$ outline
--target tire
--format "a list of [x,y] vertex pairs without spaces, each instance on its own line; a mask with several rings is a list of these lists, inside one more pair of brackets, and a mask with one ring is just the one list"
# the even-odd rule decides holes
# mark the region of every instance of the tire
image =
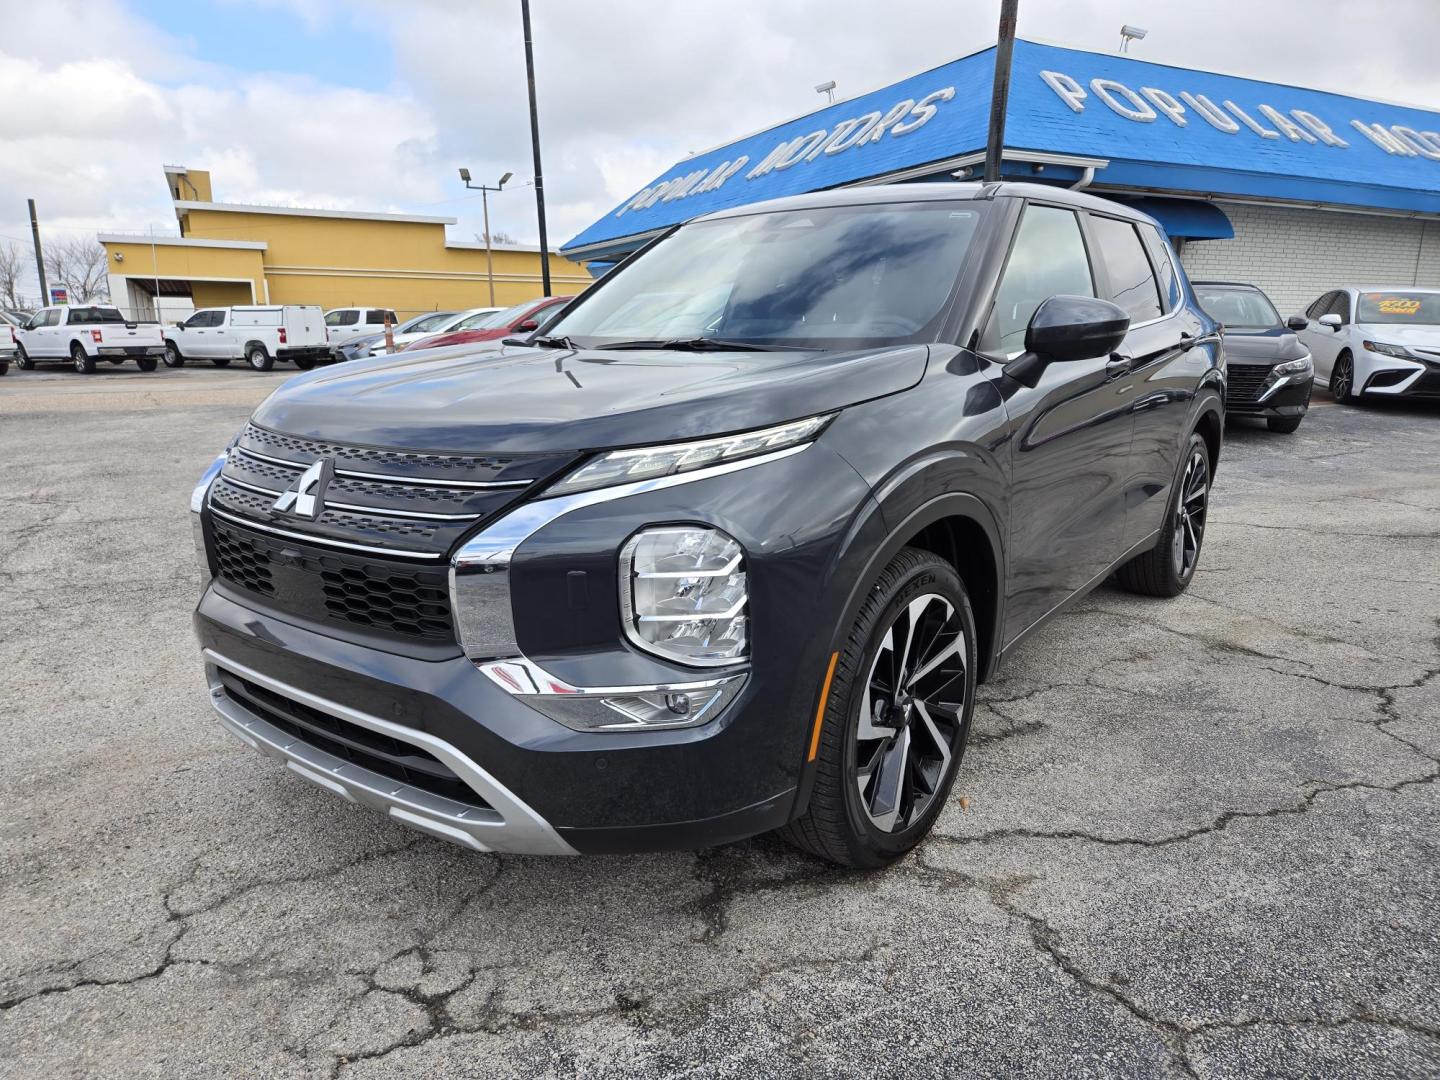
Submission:
[[96,369],[95,359],[88,354],[79,342],[74,342],[71,347],[70,354],[75,371],[81,374],[93,374]]
[[263,345],[255,344],[247,347],[245,358],[248,365],[252,370],[263,372],[270,371],[274,365],[274,360]]
[[2,377],[9,372],[9,360],[0,360],[0,377]]
[[1267,426],[1270,431],[1275,433],[1288,434],[1294,433],[1300,425],[1303,417],[1277,418],[1267,418]]
[[[790,843],[823,859],[847,867],[880,867],[904,855],[926,836],[943,809],[957,775],[969,733],[977,671],[973,612],[963,583],[951,564],[928,552],[905,547],[875,580],[833,666],[815,758],[815,781],[805,812],[780,832]],[[895,685],[897,655],[902,674],[925,673],[907,685],[903,701],[885,693],[881,684]],[[895,777],[897,798],[885,798],[886,779]],[[922,630],[911,637],[912,617]]]
[[1338,355],[1332,369],[1329,381],[1329,389],[1336,402],[1342,404],[1355,404],[1359,399],[1354,393],[1354,369],[1352,356],[1346,349]]
[[230,365],[232,358],[227,356],[225,357],[211,357],[211,363],[218,368],[224,368]]
[[182,368],[185,364],[186,360],[175,343],[166,341],[165,350],[163,359],[166,366],[170,368]]
[[35,365],[33,359],[29,357],[23,345],[17,345],[16,366],[21,370],[33,370]]
[[316,365],[316,360],[311,357],[297,357],[292,361],[297,369],[307,371],[313,369]]
[[1118,569],[1117,578],[1122,587],[1134,593],[1159,597],[1175,597],[1184,591],[1192,580],[1201,552],[1208,508],[1211,471],[1209,450],[1204,438],[1197,433],[1192,433],[1181,457],[1171,501],[1167,509],[1165,524],[1155,547],[1134,557]]
[[153,356],[145,356],[137,358],[137,365],[140,371],[148,373],[157,370],[158,364],[157,358]]

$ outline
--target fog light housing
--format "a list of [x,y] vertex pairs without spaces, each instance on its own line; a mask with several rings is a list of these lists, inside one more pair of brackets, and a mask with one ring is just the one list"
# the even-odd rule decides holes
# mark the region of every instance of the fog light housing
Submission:
[[744,553],[740,543],[719,529],[702,526],[668,526],[643,529],[629,540],[620,553],[620,581],[622,620],[627,639],[645,651],[691,666],[715,666],[737,662],[748,654],[747,578]]

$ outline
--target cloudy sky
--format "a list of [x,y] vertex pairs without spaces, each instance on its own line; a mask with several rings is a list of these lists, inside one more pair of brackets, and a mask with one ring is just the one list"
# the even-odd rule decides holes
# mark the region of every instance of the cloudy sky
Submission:
[[[458,217],[450,236],[468,240],[480,231],[479,202],[459,185],[455,169],[466,164],[479,179],[514,171],[516,189],[492,200],[492,227],[526,241],[536,239],[529,138],[518,0],[0,0],[0,242],[30,243],[25,198],[37,198],[45,235],[93,234],[97,229],[176,232],[160,167],[168,162],[212,169],[216,197],[226,201],[425,213]],[[993,39],[999,0],[533,0],[537,74],[552,245],[566,240],[681,157],[818,106],[814,84],[834,78],[843,97],[856,94],[987,46]],[[1020,35],[1081,48],[1112,51],[1124,21],[1145,26],[1151,35],[1133,48],[1136,57],[1440,108],[1440,69],[1433,60],[1440,20],[1438,0],[1387,0],[1363,6],[1320,0],[1214,0],[1186,4],[1137,0],[1020,0]]]

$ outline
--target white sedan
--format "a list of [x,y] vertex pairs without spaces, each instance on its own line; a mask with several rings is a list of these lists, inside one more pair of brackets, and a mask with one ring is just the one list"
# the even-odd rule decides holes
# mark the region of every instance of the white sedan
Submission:
[[1411,397],[1440,399],[1440,290],[1404,286],[1396,288],[1348,287],[1326,292],[1306,309],[1307,327],[1297,335],[1312,354],[1317,382],[1325,382],[1338,402],[1349,404],[1365,397]]

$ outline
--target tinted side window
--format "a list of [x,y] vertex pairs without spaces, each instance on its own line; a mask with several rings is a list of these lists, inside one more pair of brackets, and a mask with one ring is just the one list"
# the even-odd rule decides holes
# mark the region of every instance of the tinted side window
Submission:
[[1165,311],[1172,311],[1180,306],[1181,299],[1179,282],[1168,244],[1158,230],[1148,225],[1141,225],[1139,229],[1149,251],[1158,276],[1162,301]]
[[199,328],[207,325],[206,317],[208,313],[201,311],[193,314],[190,318],[185,321],[184,326],[187,328]]
[[1341,289],[1335,293],[1327,312],[1339,315],[1343,323],[1347,324],[1351,322],[1351,306],[1349,293]]
[[982,343],[983,350],[1008,354],[1023,350],[1026,329],[1038,305],[1051,296],[1059,294],[1094,296],[1095,290],[1083,238],[1075,215],[1072,211],[1030,204],[1025,210],[996,296],[995,306]]
[[45,312],[43,325],[47,327],[60,326],[62,313],[61,309],[52,309]]
[[355,309],[340,311],[337,324],[343,326],[355,325],[359,322],[360,312]]
[[1320,297],[1307,308],[1305,313],[1307,317],[1312,320],[1316,320],[1328,310],[1328,306],[1334,294],[1327,292]]
[[222,310],[216,310],[208,313],[208,320],[206,325],[210,327],[219,327],[223,325],[225,320],[225,312]]
[[1132,325],[1159,317],[1162,313],[1159,289],[1150,263],[1133,225],[1129,222],[1091,215],[1091,223],[1098,246],[1109,275],[1111,299],[1130,314]]
[[371,308],[366,314],[365,324],[382,325],[385,317],[385,312]]

